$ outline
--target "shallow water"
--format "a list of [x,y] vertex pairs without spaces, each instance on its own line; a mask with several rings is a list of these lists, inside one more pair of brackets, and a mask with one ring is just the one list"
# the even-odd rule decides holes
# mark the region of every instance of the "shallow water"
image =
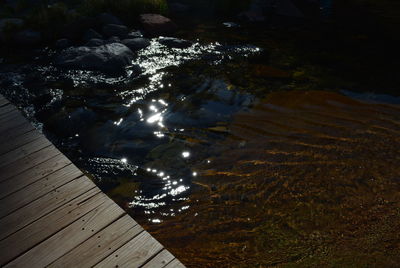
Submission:
[[[145,71],[140,75],[129,72],[119,77],[110,77],[96,72],[59,70],[50,64],[54,51],[46,49],[21,59],[7,58],[0,71],[0,91],[18,104],[45,134],[108,194],[182,261],[190,267],[342,266],[375,265],[379,267],[395,266],[398,262],[399,202],[400,101],[394,59],[389,57],[395,44],[377,42],[375,29],[338,31],[337,25],[284,25],[272,21],[272,26],[239,25],[227,28],[222,22],[209,21],[190,24],[179,35],[196,42],[188,49],[168,49],[153,39],[150,47],[140,52],[135,61]],[[326,7],[323,11],[331,15],[330,1],[325,1]]]

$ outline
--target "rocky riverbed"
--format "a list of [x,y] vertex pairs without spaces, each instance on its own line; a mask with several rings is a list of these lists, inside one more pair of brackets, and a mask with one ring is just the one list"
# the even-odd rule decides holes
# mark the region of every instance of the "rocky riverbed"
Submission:
[[[170,14],[148,13],[135,14],[133,23],[126,17],[104,10],[76,18],[55,34],[49,29],[31,28],[25,15],[3,18],[0,23],[3,34],[0,69],[0,92],[14,102],[75,164],[89,175],[100,187],[189,267],[350,266],[394,267],[399,260],[397,242],[399,211],[398,158],[400,125],[396,52],[398,40],[391,37],[391,31],[377,22],[368,22],[374,17],[360,9],[358,18],[337,7],[341,2],[322,1],[321,6],[312,1],[254,1],[244,8],[241,4],[230,4],[235,15],[220,13],[219,1],[182,1],[169,3]],[[49,3],[51,12],[60,6]],[[199,14],[198,10],[205,7],[206,12]],[[69,16],[75,11],[67,9]]]

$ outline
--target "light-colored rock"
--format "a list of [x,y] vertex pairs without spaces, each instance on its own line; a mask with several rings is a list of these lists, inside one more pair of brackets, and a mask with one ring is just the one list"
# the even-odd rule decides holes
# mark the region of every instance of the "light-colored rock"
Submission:
[[96,70],[112,74],[117,74],[123,72],[128,65],[130,65],[134,56],[131,50],[123,44],[117,43],[113,43],[95,47],[89,47],[85,46],[70,48],[63,51],[56,57],[55,64],[61,67],[75,69],[92,70]]
[[149,34],[154,36],[161,35],[168,35],[174,33],[177,29],[177,25],[173,22],[170,19],[158,14],[144,14],[140,15],[140,21],[145,31]]

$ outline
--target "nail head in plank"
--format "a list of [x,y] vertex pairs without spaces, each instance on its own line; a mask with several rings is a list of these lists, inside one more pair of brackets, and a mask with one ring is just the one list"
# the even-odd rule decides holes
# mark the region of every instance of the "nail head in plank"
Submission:
[[9,195],[37,181],[68,165],[72,163],[64,155],[60,153],[54,157],[42,163],[15,176],[10,179],[0,182],[0,200]]
[[69,202],[82,195],[84,195],[91,189],[95,188],[92,182],[84,177],[81,177],[60,187],[49,193],[37,200],[5,217],[0,220],[0,239],[1,239],[23,228],[27,225],[35,221],[51,212],[55,213],[54,211],[64,206]]
[[175,258],[168,250],[164,249],[162,251],[152,258],[149,262],[142,266],[142,268],[165,267],[163,266],[165,266],[169,263]]
[[40,243],[93,210],[94,210],[104,203],[105,199],[104,195],[98,192],[97,189],[93,189],[82,195],[59,208],[53,212],[41,218],[29,225],[4,239],[0,241],[0,266],[1,266],[9,262],[28,251]]
[[29,155],[42,149],[49,146],[53,146],[46,138],[42,137],[38,139],[28,143],[18,148],[6,153],[1,155],[0,158],[0,167],[4,166],[23,158],[29,158]]
[[61,257],[48,266],[53,268],[62,267],[91,267],[98,263],[143,231],[143,228],[134,221],[129,215],[125,215],[120,219],[106,227],[106,228],[76,247],[71,251]]
[[29,143],[37,139],[42,138],[43,140],[43,136],[39,134],[40,133],[34,130],[33,131],[27,132],[20,135],[15,135],[13,139],[6,141],[2,140],[1,143],[0,148],[0,155],[2,155],[16,149]]
[[41,150],[30,155],[26,158],[19,159],[19,160],[11,163],[6,166],[0,167],[0,181],[4,181],[29,169],[34,167],[39,164],[45,161],[54,157],[61,153],[53,146],[49,146]]
[[162,245],[158,242],[148,233],[144,231],[105,259],[94,267],[138,267],[142,265],[147,262],[147,260],[151,258],[163,249]]
[[19,191],[18,191],[4,199],[0,203],[0,218],[26,205],[31,203],[42,196],[73,180],[83,175],[83,173],[73,165],[70,165],[26,187]]
[[111,223],[123,215],[125,212],[109,199],[108,202],[104,202],[98,207],[89,212],[82,217],[33,248],[4,267],[12,266],[19,267],[44,267],[60,257],[95,234],[97,232]]

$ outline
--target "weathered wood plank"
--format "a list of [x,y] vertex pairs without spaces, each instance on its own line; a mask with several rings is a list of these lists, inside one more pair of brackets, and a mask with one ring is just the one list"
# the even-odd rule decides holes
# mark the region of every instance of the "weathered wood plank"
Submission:
[[175,258],[168,250],[164,249],[150,260],[150,261],[143,266],[141,267],[145,268],[162,267],[166,266],[169,263]]
[[34,183],[11,195],[4,199],[0,203],[0,218],[1,218],[22,207],[26,205],[31,203],[42,196],[75,179],[83,175],[81,171],[71,164]]
[[4,115],[11,112],[16,112],[18,111],[14,105],[12,105],[8,104],[10,105],[5,105],[0,107],[0,118]]
[[13,138],[13,139],[7,141],[2,139],[0,142],[0,155],[7,153],[25,145],[35,140],[43,137],[40,133],[34,130],[32,130],[32,131],[24,133],[21,135],[16,134]]
[[80,244],[90,237],[96,234],[100,230],[116,220],[124,214],[125,212],[113,202],[109,199],[98,207],[92,210],[67,227],[33,248],[4,267],[44,267],[74,248],[75,246]]
[[174,259],[174,260],[170,262],[170,263],[165,266],[165,268],[185,268],[185,267],[178,259]]
[[134,221],[129,215],[126,215],[118,220],[83,243],[74,248],[73,250],[64,255],[48,266],[53,268],[62,267],[91,267],[98,263],[114,252],[116,250],[143,231],[143,228]]
[[19,117],[16,118],[16,119],[6,124],[1,125],[1,122],[0,125],[0,137],[5,140],[7,140],[13,137],[14,137],[15,134],[22,133],[35,129],[34,127],[23,118]]
[[158,242],[148,233],[144,231],[137,236],[105,259],[94,267],[133,267],[139,267],[145,263],[149,258],[151,258],[158,253],[163,249],[162,245]]
[[63,155],[60,153],[52,158],[42,163],[15,176],[11,179],[0,182],[0,200],[9,195],[37,181],[70,164],[71,162]]
[[0,167],[5,166],[22,158],[28,158],[29,155],[40,150],[44,148],[52,145],[46,138],[42,137],[38,139],[37,139],[7,153],[0,155]]
[[9,104],[9,101],[0,95],[0,106],[3,106]]
[[44,216],[51,212],[53,212],[61,207],[65,207],[67,203],[84,194],[95,187],[95,186],[90,180],[85,177],[81,177],[56,189],[37,200],[7,216],[1,219],[0,220],[0,240],[9,235],[21,229],[27,225]]
[[0,266],[13,267],[95,267],[161,267],[172,264],[184,266],[170,253],[108,197],[102,193],[98,187],[78,169],[23,117],[20,111],[0,95]]
[[[47,239],[75,221],[78,220],[91,211],[96,209],[104,203],[106,199],[104,195],[93,189],[93,190],[81,195],[76,199],[51,213],[43,217],[8,237],[0,241],[0,266],[3,266]],[[51,251],[54,249],[50,248],[47,250]]]
[[4,114],[0,119],[0,125],[7,128],[8,124],[13,123],[11,122],[15,120],[20,117],[21,117],[26,120],[27,119],[23,118],[19,111],[16,111],[16,112]]
[[5,166],[0,167],[0,182],[8,179],[29,169],[34,167],[39,164],[45,161],[54,157],[60,153],[54,146],[49,146],[45,148],[26,157],[13,162]]

